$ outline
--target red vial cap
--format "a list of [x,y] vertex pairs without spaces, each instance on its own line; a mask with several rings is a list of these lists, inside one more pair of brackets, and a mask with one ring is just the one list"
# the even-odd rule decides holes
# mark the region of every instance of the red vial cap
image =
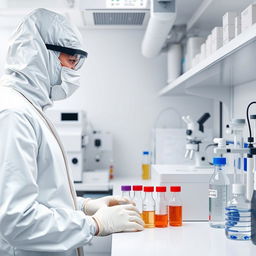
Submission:
[[142,185],[134,185],[133,187],[133,191],[142,191],[143,187]]
[[166,186],[157,186],[156,188],[156,192],[166,192]]
[[180,192],[181,190],[181,186],[171,186],[170,189],[171,192]]
[[144,186],[144,192],[154,192],[154,186]]

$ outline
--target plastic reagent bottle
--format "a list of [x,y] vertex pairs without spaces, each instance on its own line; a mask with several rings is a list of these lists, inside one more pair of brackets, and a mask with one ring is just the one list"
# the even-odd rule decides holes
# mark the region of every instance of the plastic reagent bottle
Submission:
[[135,185],[132,187],[134,192],[134,197],[133,195],[132,199],[135,203],[137,208],[139,211],[142,217],[142,196],[141,192],[143,188],[143,186],[141,185]]
[[245,185],[241,184],[233,184],[232,187],[232,191],[233,195],[232,199],[228,202],[226,209],[226,213],[225,232],[227,238],[234,240],[250,240],[251,238],[251,215],[250,202],[246,199],[245,194]]
[[171,186],[170,188],[171,194],[169,204],[169,225],[172,226],[182,226],[182,201],[180,197],[181,187],[179,186]]
[[220,157],[218,158],[214,158],[213,161],[215,168],[214,172],[210,179],[209,184],[209,223],[211,227],[216,228],[224,228],[225,226],[225,208],[227,204],[228,198],[228,190],[229,180],[223,169],[223,167],[226,163],[226,158],[222,158]]
[[143,153],[142,166],[142,178],[143,180],[147,180],[151,178],[150,167],[150,155],[148,151],[144,151]]
[[155,201],[153,197],[154,187],[152,186],[144,186],[144,191],[145,193],[143,201],[142,214],[142,218],[145,224],[144,228],[152,228],[156,225],[154,224],[155,216]]
[[157,186],[156,189],[157,195],[155,213],[155,227],[163,228],[168,226],[168,203],[166,197],[166,186]]
[[131,186],[129,185],[122,185],[121,188],[122,193],[122,197],[124,197],[130,200],[131,200],[131,194],[130,196]]

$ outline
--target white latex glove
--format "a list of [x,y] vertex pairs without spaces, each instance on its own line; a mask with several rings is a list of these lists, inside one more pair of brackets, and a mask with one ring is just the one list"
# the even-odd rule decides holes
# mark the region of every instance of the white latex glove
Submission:
[[85,214],[90,215],[90,216],[97,212],[101,207],[107,206],[111,206],[125,204],[134,204],[135,206],[135,203],[127,198],[118,196],[107,196],[105,197],[104,197],[96,199],[92,199],[86,200],[83,207],[83,212],[84,210]]
[[92,216],[97,223],[98,225],[98,236],[105,236],[113,233],[125,231],[129,232],[134,231],[140,231],[144,229],[144,223],[137,209],[134,205],[130,204],[125,204],[127,205],[118,205],[111,207],[103,207],[101,208]]

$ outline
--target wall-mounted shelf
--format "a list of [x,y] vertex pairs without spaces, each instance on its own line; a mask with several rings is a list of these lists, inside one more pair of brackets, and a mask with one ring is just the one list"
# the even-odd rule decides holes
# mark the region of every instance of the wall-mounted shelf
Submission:
[[192,31],[194,30],[200,33],[207,31],[208,32],[212,30],[213,23],[216,26],[222,26],[222,16],[228,11],[233,11],[240,12],[246,8],[246,7],[252,3],[252,1],[250,0],[203,0],[199,7],[198,6],[197,10],[188,22],[187,25],[187,31]]
[[235,86],[256,80],[256,24],[250,28],[221,48],[212,55],[170,83],[159,92],[159,95],[164,96],[168,96],[190,94],[195,94],[204,96],[216,92],[216,97],[222,100],[222,92],[230,90],[231,86]]

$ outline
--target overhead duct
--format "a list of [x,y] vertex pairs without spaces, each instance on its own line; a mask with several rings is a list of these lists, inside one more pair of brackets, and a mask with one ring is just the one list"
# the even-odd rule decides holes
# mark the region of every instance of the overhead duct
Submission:
[[153,57],[157,56],[160,52],[174,23],[176,17],[175,6],[175,0],[151,0],[150,18],[146,30],[143,40],[142,45],[142,54],[146,57]]

